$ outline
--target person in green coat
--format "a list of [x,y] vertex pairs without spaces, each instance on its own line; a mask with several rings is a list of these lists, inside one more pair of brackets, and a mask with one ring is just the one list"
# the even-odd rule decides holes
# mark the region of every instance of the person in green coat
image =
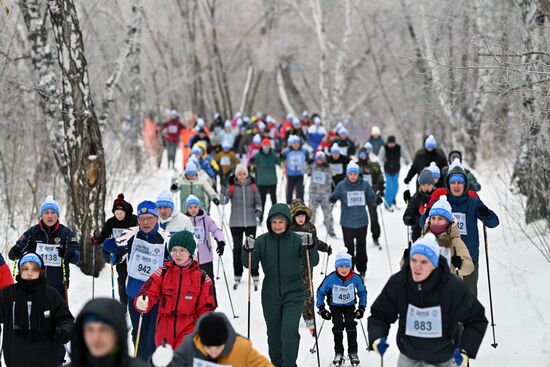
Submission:
[[[276,165],[280,164],[280,159],[273,149],[271,147],[271,142],[268,138],[264,138],[262,142],[262,148],[252,158],[252,163],[255,174],[255,183],[260,193],[262,205],[262,213],[264,213],[266,199],[269,192],[272,204],[277,203],[276,191],[277,183]],[[260,223],[263,219],[263,215],[260,215]]]
[[268,226],[268,232],[256,238],[255,242],[251,246],[245,241],[244,250],[241,255],[243,264],[248,269],[248,254],[252,252],[252,268],[256,267],[261,263],[265,276],[262,286],[262,308],[267,327],[269,354],[271,360],[274,365],[280,367],[292,367],[297,366],[296,361],[298,354],[300,337],[298,329],[306,293],[300,270],[303,264],[307,265],[306,251],[309,251],[311,267],[318,265],[319,255],[314,243],[309,246],[303,246],[301,237],[290,231],[291,216],[289,207],[285,204],[275,204],[270,209],[267,220]]

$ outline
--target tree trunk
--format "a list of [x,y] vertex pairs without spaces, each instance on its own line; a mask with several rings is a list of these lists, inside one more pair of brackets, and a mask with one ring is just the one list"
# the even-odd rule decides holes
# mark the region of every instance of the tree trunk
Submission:
[[48,5],[54,36],[56,41],[62,81],[62,112],[65,135],[64,146],[67,170],[65,176],[70,202],[68,207],[72,209],[72,220],[69,224],[80,240],[81,254],[81,269],[86,274],[92,274],[92,252],[88,240],[93,233],[99,233],[104,221],[104,211],[106,183],[104,153],[99,125],[92,99],[81,31],[76,9],[73,0],[49,0]]

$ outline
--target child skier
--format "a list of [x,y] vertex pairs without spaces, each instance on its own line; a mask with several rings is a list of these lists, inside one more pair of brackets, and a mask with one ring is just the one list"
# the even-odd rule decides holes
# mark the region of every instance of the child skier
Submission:
[[188,162],[184,174],[173,183],[170,188],[172,192],[180,191],[180,208],[185,208],[185,201],[190,194],[193,194],[199,198],[200,202],[200,207],[205,209],[208,214],[211,200],[215,205],[219,205],[219,200],[214,190],[210,184],[206,179],[199,175],[198,168],[193,162]]
[[[336,270],[330,274],[324,279],[317,292],[317,307],[322,318],[326,320],[333,320],[333,331],[335,346],[335,357],[333,361],[333,366],[340,366],[343,362],[344,356],[343,335],[344,327],[347,333],[348,349],[348,356],[352,366],[358,366],[360,362],[357,353],[358,349],[357,340],[357,332],[355,319],[360,319],[363,317],[366,307],[367,290],[360,276],[352,271],[352,257],[345,249],[336,254],[335,266]],[[325,305],[325,297],[330,308],[330,311],[326,310]],[[359,298],[359,304],[356,309],[357,297]]]
[[419,190],[411,197],[409,192],[408,204],[403,216],[403,221],[406,226],[411,226],[411,243],[415,242],[421,235],[422,229],[419,223],[420,216],[425,212],[431,196],[434,191],[434,178],[432,173],[428,168],[424,168],[418,177]]
[[[314,245],[317,246],[318,251],[324,252],[330,256],[332,252],[332,248],[326,243],[318,239],[315,225],[311,221],[312,213],[311,209],[304,204],[304,202],[299,199],[294,199],[291,206],[291,213],[292,221],[290,229],[297,234],[300,235],[307,233],[311,234]],[[314,325],[314,310],[312,302],[312,296],[309,284],[308,268],[302,264],[301,269],[301,273],[304,284],[306,288],[306,297],[302,314],[305,323],[312,334],[315,332]]]
[[332,187],[333,183],[332,178],[333,173],[331,168],[327,161],[325,153],[320,151],[315,154],[315,162],[311,167],[310,173],[311,179],[309,189],[309,202],[312,214],[310,222],[315,223],[315,217],[318,207],[321,206],[324,218],[324,225],[329,236],[335,237],[334,226],[332,214],[332,207],[328,199],[332,191]]

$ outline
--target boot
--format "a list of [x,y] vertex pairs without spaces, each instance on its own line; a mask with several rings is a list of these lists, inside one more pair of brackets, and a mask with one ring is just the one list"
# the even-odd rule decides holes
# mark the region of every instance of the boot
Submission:
[[349,356],[350,364],[354,367],[358,366],[360,362],[357,353],[349,353]]
[[259,281],[259,276],[255,276],[251,277],[253,278],[254,291],[258,291]]
[[237,289],[239,284],[240,284],[241,280],[241,276],[235,276],[234,279],[235,282],[233,288],[235,290]]
[[344,358],[343,353],[336,353],[336,354],[332,363],[334,367],[335,366],[341,366],[343,364]]

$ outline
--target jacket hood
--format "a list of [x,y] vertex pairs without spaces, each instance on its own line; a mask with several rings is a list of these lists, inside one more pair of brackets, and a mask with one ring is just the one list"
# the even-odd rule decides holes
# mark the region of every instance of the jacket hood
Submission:
[[449,182],[451,175],[455,174],[459,174],[463,176],[465,181],[465,187],[464,191],[462,195],[463,196],[467,195],[469,184],[467,175],[463,169],[457,166],[448,171],[447,175],[445,179],[445,186],[448,192],[448,196],[453,196],[451,193]]
[[276,204],[274,204],[269,211],[267,219],[267,227],[269,232],[273,235],[275,235],[272,231],[271,227],[269,224],[273,216],[278,215],[283,215],[287,220],[289,225],[284,233],[288,233],[290,230],[290,225],[292,221],[291,217],[291,213],[289,208],[286,204],[280,203]]
[[[228,355],[231,351],[236,340],[237,334],[229,321],[224,313],[218,312],[212,312],[207,314],[213,314],[220,317],[224,320],[228,333],[228,338],[226,342],[223,350],[218,357],[218,359]],[[205,355],[208,355],[200,339],[199,332],[198,334],[199,327],[205,315],[202,315],[199,319],[196,325],[192,336],[194,344],[198,350]]]
[[301,199],[294,199],[291,204],[290,212],[293,219],[297,214],[299,212],[305,212],[306,216],[306,222],[310,220],[313,216],[312,210],[308,207],[305,204]]
[[85,305],[76,319],[71,338],[71,358],[73,366],[84,366],[86,363],[86,356],[88,352],[84,339],[83,330],[83,322],[86,315],[96,315],[108,321],[117,334],[119,351],[118,349],[119,365],[126,365],[126,361],[129,360],[127,339],[128,331],[126,321],[126,311],[122,304],[114,300],[105,298],[96,298]]

